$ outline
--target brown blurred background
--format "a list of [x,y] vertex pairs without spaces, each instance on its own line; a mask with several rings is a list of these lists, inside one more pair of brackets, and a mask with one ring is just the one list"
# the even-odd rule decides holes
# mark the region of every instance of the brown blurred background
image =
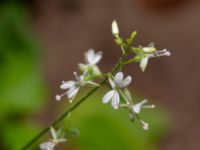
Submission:
[[155,42],[157,48],[161,49],[166,48],[172,52],[172,57],[168,58],[161,58],[157,60],[151,60],[145,73],[142,74],[137,64],[127,66],[126,72],[134,76],[134,82],[133,86],[134,90],[148,97],[157,100],[168,109],[172,117],[171,128],[167,138],[162,144],[160,149],[165,150],[181,150],[185,149],[196,150],[200,148],[199,138],[200,140],[200,122],[199,118],[200,110],[199,93],[200,85],[199,83],[200,71],[199,67],[200,61],[199,57],[200,53],[200,29],[200,1],[196,0],[36,0],[32,0],[31,6],[33,14],[32,19],[33,27],[41,40],[45,51],[43,57],[44,68],[47,79],[52,89],[52,97],[59,92],[58,86],[60,81],[68,79],[72,77],[72,71],[76,71],[77,63],[83,61],[83,54],[87,49],[92,47],[98,51],[104,51],[104,57],[100,66],[104,71],[108,71],[113,65],[120,55],[119,48],[114,44],[110,25],[113,19],[117,20],[120,28],[120,32],[123,37],[127,37],[131,31],[135,30],[139,33],[136,40],[135,45],[148,45],[151,41]]

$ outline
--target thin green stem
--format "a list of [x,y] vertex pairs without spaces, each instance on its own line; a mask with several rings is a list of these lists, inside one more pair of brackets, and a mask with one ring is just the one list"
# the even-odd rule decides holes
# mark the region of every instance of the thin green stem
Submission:
[[[32,145],[41,137],[47,132],[49,131],[50,126],[54,126],[58,124],[61,121],[70,113],[74,110],[83,102],[95,92],[102,86],[99,86],[94,88],[83,97],[75,104],[71,107],[65,112],[56,120],[49,126],[45,128],[37,135],[32,139],[22,148],[20,149],[22,150],[26,150]],[[122,63],[125,56],[126,55],[122,55],[115,66],[114,67],[111,72],[111,74],[115,74],[118,69],[121,68],[121,63]],[[101,85],[105,84],[108,78],[107,77],[99,84]]]

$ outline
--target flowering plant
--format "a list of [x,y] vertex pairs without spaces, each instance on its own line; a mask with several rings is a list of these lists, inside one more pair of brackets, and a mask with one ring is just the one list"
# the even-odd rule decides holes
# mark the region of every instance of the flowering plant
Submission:
[[[63,90],[67,90],[62,94],[55,96],[56,100],[59,101],[65,97],[69,100],[70,103],[74,102],[76,96],[81,88],[87,85],[93,86],[92,90],[90,91],[73,105],[62,115],[50,125],[50,129],[52,137],[53,138],[45,142],[40,145],[40,149],[45,150],[53,150],[56,145],[62,142],[68,141],[64,138],[64,134],[60,135],[61,134],[52,127],[55,126],[71,113],[75,109],[84,101],[95,92],[104,85],[108,86],[110,89],[102,98],[102,102],[106,104],[111,102],[111,106],[115,109],[119,109],[124,108],[128,110],[131,122],[136,120],[134,119],[138,119],[142,126],[143,130],[148,130],[149,126],[147,123],[140,118],[139,114],[142,108],[154,108],[154,105],[145,105],[147,99],[141,101],[141,102],[134,104],[132,97],[128,88],[132,81],[132,77],[128,76],[124,77],[122,70],[125,65],[134,62],[138,62],[143,73],[147,66],[148,62],[150,58],[157,58],[163,56],[169,56],[172,54],[167,50],[157,50],[152,42],[146,47],[139,46],[135,47],[132,46],[137,33],[138,32],[132,32],[130,36],[125,41],[120,37],[118,25],[115,19],[112,23],[112,33],[114,37],[115,43],[121,48],[122,54],[118,61],[111,71],[107,73],[102,73],[97,65],[103,57],[102,52],[95,52],[94,49],[89,49],[85,54],[85,63],[80,63],[78,64],[80,72],[80,76],[78,73],[74,72],[75,80],[63,81],[59,87]],[[39,138],[49,130],[49,127],[47,127],[37,136],[33,139],[22,149],[26,149],[39,139]],[[99,83],[94,82],[94,80],[100,78],[102,81]],[[130,58],[130,54],[134,54],[134,56]]]

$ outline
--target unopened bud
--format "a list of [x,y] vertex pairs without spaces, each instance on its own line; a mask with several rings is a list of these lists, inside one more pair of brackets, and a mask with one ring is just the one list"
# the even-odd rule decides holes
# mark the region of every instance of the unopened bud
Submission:
[[118,36],[119,34],[119,29],[116,21],[115,19],[112,23],[112,33],[114,36]]
[[143,52],[146,53],[152,53],[156,51],[156,48],[152,47],[146,47],[142,48]]

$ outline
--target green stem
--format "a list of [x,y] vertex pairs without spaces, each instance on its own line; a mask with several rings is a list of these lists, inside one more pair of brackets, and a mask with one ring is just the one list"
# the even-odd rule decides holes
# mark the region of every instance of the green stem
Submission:
[[[20,149],[22,150],[26,150],[33,144],[41,137],[47,132],[48,132],[50,127],[53,126],[57,125],[60,121],[61,121],[70,113],[74,110],[83,102],[95,92],[102,86],[99,86],[94,88],[83,97],[74,105],[71,107],[56,120],[49,126],[45,128],[37,135],[32,139],[22,148]],[[125,56],[126,55],[122,55],[115,66],[114,67],[111,72],[111,74],[115,74],[121,66],[121,62],[123,62],[123,60]],[[99,84],[101,85],[105,84],[108,78],[107,77]]]

